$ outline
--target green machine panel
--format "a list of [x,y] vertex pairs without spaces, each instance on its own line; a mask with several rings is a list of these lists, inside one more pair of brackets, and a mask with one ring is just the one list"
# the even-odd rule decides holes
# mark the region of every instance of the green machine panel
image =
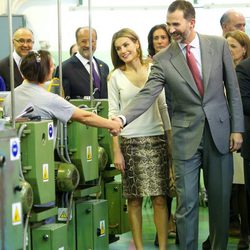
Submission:
[[53,224],[46,224],[32,230],[32,250],[67,250],[68,248],[67,235],[67,225],[62,223],[55,223]]
[[75,234],[76,228],[76,219],[75,206],[76,208],[75,204],[75,200],[73,200],[72,203],[72,217],[70,221],[69,219],[68,226],[68,236],[69,250],[76,250],[76,232]]
[[54,142],[53,121],[36,121],[34,122],[17,123],[16,126],[18,129],[18,133],[21,134],[21,159],[24,176],[26,180],[30,183],[33,189],[34,197],[34,204],[44,204],[50,202],[55,201],[55,182],[54,149]]
[[77,245],[77,250],[105,250],[109,249],[108,234],[108,206],[106,200],[87,200],[89,201],[84,201],[76,203],[76,221],[77,227],[76,231]]
[[[99,175],[98,160],[98,139],[97,128],[92,127],[84,125],[78,122],[69,122],[67,127],[68,131],[68,147],[70,158],[72,162],[77,168],[80,174],[80,184],[84,184],[86,182],[98,179]],[[88,109],[88,111],[95,111],[92,109]]]
[[[92,100],[78,99],[72,99],[71,102],[72,103],[77,106],[84,105],[88,106],[89,107],[95,107],[97,110],[97,114],[101,116],[101,117],[108,118],[108,110],[109,108],[108,99],[96,99]],[[112,141],[112,137],[107,129],[102,128],[98,128],[98,141],[100,146],[103,147],[108,157],[107,167],[109,167],[113,162],[113,158]]]
[[23,249],[23,220],[20,188],[19,176],[20,156],[20,143],[15,130],[13,129],[3,129],[2,131],[0,127],[0,249],[13,250]]
[[119,182],[111,182],[105,184],[106,194],[106,198],[108,202],[109,225],[109,233],[112,234],[122,234],[129,231],[130,230],[128,216],[127,205],[127,201],[122,195],[122,184]]

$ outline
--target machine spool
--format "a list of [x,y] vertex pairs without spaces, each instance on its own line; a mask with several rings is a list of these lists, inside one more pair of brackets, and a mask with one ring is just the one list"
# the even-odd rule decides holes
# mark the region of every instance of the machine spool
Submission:
[[80,176],[79,172],[75,166],[75,165],[68,163],[59,163],[58,169],[57,172],[57,187],[59,191],[68,192],[75,190],[78,185],[80,180]]
[[99,170],[102,171],[104,170],[108,162],[108,156],[104,148],[99,146],[98,149],[98,160]]
[[21,192],[21,201],[24,215],[25,214],[26,214],[31,210],[33,203],[33,191],[31,186],[28,182],[24,181],[22,181],[20,182]]

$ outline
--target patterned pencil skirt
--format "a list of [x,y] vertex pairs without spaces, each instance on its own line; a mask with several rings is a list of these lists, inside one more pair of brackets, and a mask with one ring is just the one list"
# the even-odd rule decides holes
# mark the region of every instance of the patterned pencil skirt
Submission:
[[147,196],[151,196],[166,195],[167,189],[167,147],[166,138],[163,134],[158,136],[141,137],[133,138],[121,138],[121,149],[124,157],[126,169],[125,170],[125,174],[122,176],[123,180],[123,196],[126,198],[137,198]]

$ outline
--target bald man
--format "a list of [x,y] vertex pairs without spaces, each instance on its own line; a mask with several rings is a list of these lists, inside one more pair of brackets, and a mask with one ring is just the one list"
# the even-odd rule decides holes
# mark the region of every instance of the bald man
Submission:
[[245,24],[246,26],[245,18],[242,14],[234,10],[229,10],[223,14],[220,20],[221,27],[223,32],[223,37],[228,32],[236,30],[240,30],[244,32],[245,32]]
[[[32,50],[34,42],[33,33],[30,29],[21,27],[23,28],[19,28],[14,32],[13,37],[13,45],[14,49],[13,53],[14,67],[14,87],[16,87],[22,83],[23,79],[19,69],[20,63],[22,58],[28,54],[28,52]],[[5,83],[6,87],[6,91],[10,91],[10,56],[7,56],[7,57],[1,60],[0,61],[0,75],[3,79]]]
[[[89,96],[93,93],[90,92],[90,67],[89,63],[90,57],[92,56],[93,67],[100,79],[100,84],[98,85],[93,81],[94,98],[100,98],[104,99],[107,98],[107,79],[109,72],[109,68],[107,64],[93,55],[95,53],[97,46],[97,34],[96,30],[92,28],[90,32],[89,27],[83,26],[85,27],[80,27],[75,31],[76,42],[78,49],[77,53],[62,63],[62,80],[65,96],[72,98],[82,98],[85,96]],[[91,32],[92,38],[92,54],[91,56],[90,47],[89,40],[90,34]],[[55,75],[57,77],[59,77],[59,67],[57,67]]]

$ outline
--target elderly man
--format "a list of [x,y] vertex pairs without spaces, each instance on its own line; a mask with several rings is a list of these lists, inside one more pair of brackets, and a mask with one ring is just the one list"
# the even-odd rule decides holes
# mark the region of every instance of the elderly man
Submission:
[[[23,28],[19,28],[14,32],[13,37],[13,43],[14,49],[13,53],[14,67],[14,87],[16,87],[22,83],[23,79],[19,69],[22,58],[28,54],[28,52],[32,50],[34,42],[33,33],[30,29],[21,27]],[[0,75],[3,79],[5,83],[6,87],[6,91],[10,91],[10,56],[8,56],[0,61]]]
[[223,32],[223,37],[228,32],[236,30],[240,30],[244,32],[245,32],[245,24],[246,26],[245,18],[242,13],[237,12],[234,10],[229,10],[223,14],[220,20],[221,27]]
[[[90,51],[90,45],[89,41],[90,33],[89,27],[81,27],[76,30],[75,36],[76,38],[76,43],[78,47],[78,52],[62,63],[62,80],[64,91],[66,97],[75,98],[81,98],[85,96],[89,96],[92,94],[90,90],[90,57],[92,56],[92,66],[93,82],[94,98],[107,98],[107,77],[109,73],[109,68],[107,64],[93,56],[96,49],[97,43],[97,33],[95,29],[91,28],[92,42],[92,55]],[[57,67],[56,73],[56,77],[59,77],[59,71]]]

